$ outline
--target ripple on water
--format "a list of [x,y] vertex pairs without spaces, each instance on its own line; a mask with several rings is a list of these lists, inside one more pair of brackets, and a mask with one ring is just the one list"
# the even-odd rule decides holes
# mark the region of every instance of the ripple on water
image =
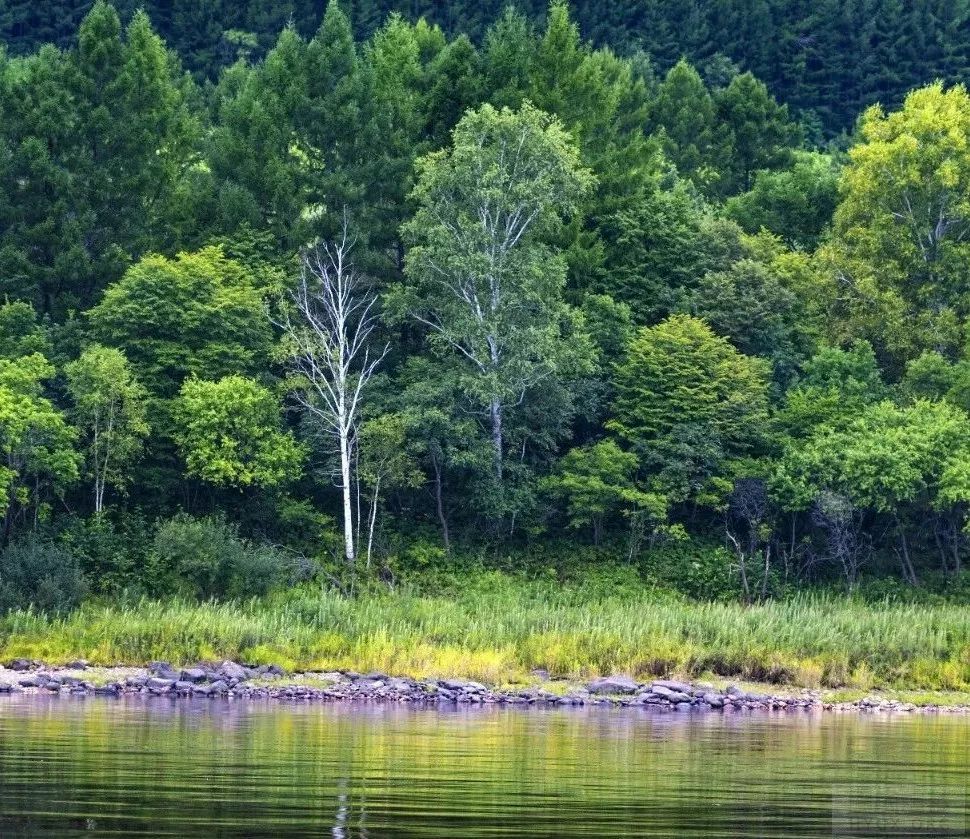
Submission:
[[199,701],[0,698],[0,836],[156,835],[391,837],[669,837],[970,837],[970,718],[919,716],[658,714],[647,710],[565,709],[421,709],[395,706],[325,705],[288,706]]

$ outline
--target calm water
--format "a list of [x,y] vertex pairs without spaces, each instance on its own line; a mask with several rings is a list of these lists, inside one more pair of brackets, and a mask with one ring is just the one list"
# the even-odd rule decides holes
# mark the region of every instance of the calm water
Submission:
[[657,714],[638,710],[424,710],[395,707],[289,706],[199,701],[70,699],[0,698],[0,836],[87,836],[109,834],[176,836],[486,837],[729,836],[772,837],[970,836],[970,718]]

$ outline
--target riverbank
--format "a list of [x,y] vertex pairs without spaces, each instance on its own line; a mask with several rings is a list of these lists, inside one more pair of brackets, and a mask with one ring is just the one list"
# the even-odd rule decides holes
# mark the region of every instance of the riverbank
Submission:
[[657,711],[730,713],[750,711],[795,712],[942,713],[970,715],[970,695],[952,694],[942,703],[934,695],[913,696],[909,702],[892,695],[872,694],[846,700],[834,691],[804,690],[793,692],[771,691],[768,686],[722,685],[664,679],[640,681],[626,675],[614,675],[581,682],[551,678],[545,673],[535,673],[530,684],[496,687],[465,679],[415,679],[379,673],[329,672],[318,671],[289,673],[271,664],[253,667],[230,661],[175,667],[165,662],[154,662],[146,667],[92,667],[82,660],[59,667],[19,658],[0,666],[0,695],[16,693],[77,696],[97,695],[111,697],[133,696],[166,697],[176,700],[199,699],[266,700],[290,702],[328,702],[403,703],[428,706],[449,705],[507,705],[631,707]]
[[954,604],[868,603],[836,596],[803,597],[747,607],[736,603],[690,602],[640,588],[598,585],[588,579],[574,586],[491,572],[463,577],[460,585],[345,598],[328,590],[298,590],[276,598],[224,603],[143,600],[122,605],[87,604],[63,617],[26,611],[0,616],[0,663],[19,657],[61,664],[82,658],[94,665],[139,665],[152,661],[187,662],[232,660],[296,671],[378,672],[418,679],[459,678],[496,686],[528,683],[537,670],[578,685],[598,676],[627,672],[642,683],[658,677],[711,684],[726,681],[766,684],[776,691],[813,690],[852,691],[861,696],[877,691],[944,691],[970,694],[970,609]]

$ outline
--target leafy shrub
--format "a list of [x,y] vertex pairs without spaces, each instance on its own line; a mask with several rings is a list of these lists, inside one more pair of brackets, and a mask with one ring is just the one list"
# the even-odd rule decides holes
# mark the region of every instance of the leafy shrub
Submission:
[[216,518],[197,519],[184,515],[179,515],[160,524],[153,542],[153,557],[162,574],[169,578],[171,589],[205,599],[258,596],[284,585],[291,585],[308,576],[308,569],[293,557],[269,546],[255,544],[240,537],[235,526]]
[[149,557],[152,538],[150,526],[144,517],[130,513],[115,521],[104,516],[94,516],[88,519],[73,517],[65,522],[58,535],[57,542],[77,558],[91,593],[116,597],[124,592],[134,596],[157,591],[160,587]]
[[735,600],[740,598],[741,590],[732,555],[723,547],[706,545],[696,540],[683,543],[674,543],[650,552],[643,559],[644,576],[659,586],[672,589],[691,598],[699,600]]
[[60,546],[31,537],[9,545],[0,555],[0,613],[13,609],[31,606],[46,612],[67,611],[77,606],[84,596],[85,588],[78,560],[72,553]]

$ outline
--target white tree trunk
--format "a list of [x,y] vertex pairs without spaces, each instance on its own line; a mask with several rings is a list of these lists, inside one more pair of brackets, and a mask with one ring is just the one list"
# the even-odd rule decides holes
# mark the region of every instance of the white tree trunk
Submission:
[[336,243],[326,243],[304,254],[300,284],[291,297],[297,316],[296,322],[291,321],[289,308],[284,306],[280,325],[290,344],[292,370],[304,385],[294,393],[297,400],[335,441],[340,461],[339,485],[342,495],[345,560],[352,569],[356,565],[359,512],[354,515],[356,433],[363,391],[389,349],[387,344],[379,354],[370,355],[369,339],[378,322],[373,310],[376,303],[376,295],[361,292],[359,277],[348,260],[352,244],[345,219],[342,238]]

